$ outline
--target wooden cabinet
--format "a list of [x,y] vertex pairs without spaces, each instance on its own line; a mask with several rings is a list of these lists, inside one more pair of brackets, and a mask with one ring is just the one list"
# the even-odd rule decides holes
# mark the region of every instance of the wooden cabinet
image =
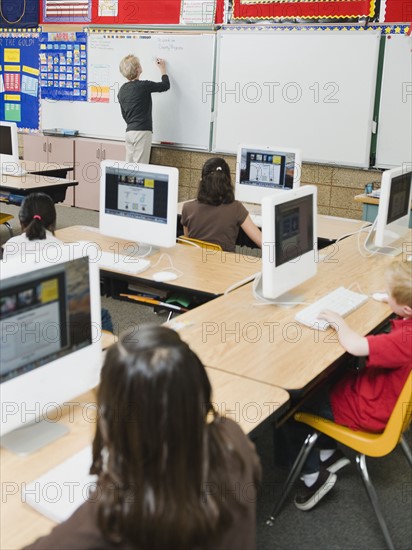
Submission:
[[[70,166],[74,166],[75,162],[74,151],[74,145],[75,141],[73,138],[67,137],[44,136],[41,134],[25,134],[23,137],[23,157],[25,160]],[[65,201],[62,204],[69,206],[74,206],[74,186],[67,189]],[[72,179],[74,178],[73,172],[69,172],[68,176]]]
[[111,159],[125,161],[125,146],[123,142],[107,141],[102,142],[101,140],[82,138],[77,138],[75,142],[75,156],[76,160],[75,175],[75,179],[79,182],[75,192],[75,205],[84,208],[99,210],[99,199],[100,177],[101,173],[100,164],[101,161]]

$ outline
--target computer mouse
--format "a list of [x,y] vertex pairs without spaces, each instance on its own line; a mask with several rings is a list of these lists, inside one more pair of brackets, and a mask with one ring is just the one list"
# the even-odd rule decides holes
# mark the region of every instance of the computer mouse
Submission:
[[388,298],[388,294],[384,292],[375,292],[377,293],[373,293],[371,296],[374,300],[382,302],[387,302],[389,297]]
[[174,272],[166,271],[160,271],[153,274],[152,277],[156,282],[166,282],[174,280],[178,277],[177,276]]

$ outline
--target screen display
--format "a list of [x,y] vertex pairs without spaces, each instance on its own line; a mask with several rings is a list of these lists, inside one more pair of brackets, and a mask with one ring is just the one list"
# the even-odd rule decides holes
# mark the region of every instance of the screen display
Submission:
[[277,266],[296,259],[313,249],[314,238],[313,229],[313,196],[309,195],[294,200],[285,202],[275,206],[275,261]]
[[0,125],[0,154],[6,155],[10,155],[10,157],[13,153],[12,146],[12,137],[11,130],[10,126],[4,126]]
[[163,225],[167,223],[168,189],[168,175],[162,174],[111,167],[106,167],[105,204],[105,213],[120,216],[159,223]]
[[393,178],[391,182],[389,202],[387,221],[388,224],[393,222],[409,213],[409,200],[411,183],[412,173],[409,172]]
[[239,180],[240,184],[255,186],[271,189],[293,189],[295,162],[295,153],[280,152],[264,150],[253,150],[242,148],[240,158],[240,176]]
[[4,382],[88,345],[92,343],[92,332],[89,275],[89,262],[87,256],[76,260],[60,264],[2,281],[2,287],[0,293],[0,383]]

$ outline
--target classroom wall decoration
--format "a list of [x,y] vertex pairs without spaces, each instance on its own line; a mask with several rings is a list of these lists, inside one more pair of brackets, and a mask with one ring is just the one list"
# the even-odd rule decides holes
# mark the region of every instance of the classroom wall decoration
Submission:
[[65,32],[56,33],[40,33],[40,55],[41,93],[42,99],[81,101],[87,101],[87,33]]
[[346,0],[314,1],[304,2],[292,0],[233,0],[233,19],[238,20],[283,19],[287,18],[312,19],[324,18],[331,19],[335,19],[365,17],[372,17],[375,12],[375,0]]
[[39,36],[39,32],[26,32],[20,31],[0,32],[0,93],[1,97],[0,108],[0,120],[16,122],[19,129],[35,130],[39,128]]
[[384,22],[412,22],[412,4],[410,0],[381,0],[380,10],[379,21]]
[[39,20],[39,0],[0,0],[0,27],[37,27]]
[[51,23],[87,23],[91,21],[91,0],[43,0],[42,22]]

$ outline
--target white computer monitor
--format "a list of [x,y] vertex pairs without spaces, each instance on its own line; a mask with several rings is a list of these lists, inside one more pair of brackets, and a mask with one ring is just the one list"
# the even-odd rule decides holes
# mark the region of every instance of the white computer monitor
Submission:
[[61,416],[63,405],[98,385],[101,363],[101,319],[99,273],[97,264],[90,262],[87,256],[74,257],[73,249],[70,254],[63,254],[58,262],[40,261],[36,263],[7,262],[1,266],[0,293],[0,323],[1,331],[0,354],[0,386],[1,398],[0,427],[1,445],[23,454],[43,446],[66,432],[66,428],[56,421]]
[[302,155],[300,149],[269,146],[262,146],[240,145],[237,152],[235,191],[235,196],[238,201],[261,204],[262,199],[269,194],[281,191],[290,190],[299,187],[300,183]]
[[373,251],[390,255],[396,255],[401,253],[402,249],[400,246],[396,247],[390,246],[403,237],[407,233],[408,229],[411,209],[412,191],[412,170],[408,170],[404,167],[398,167],[393,169],[385,171],[382,175],[378,212],[375,225],[374,240],[374,246],[368,247]]
[[277,194],[265,197],[262,202],[262,265],[261,288],[256,291],[266,300],[274,300],[278,303],[291,303],[302,300],[294,293],[286,294],[294,289],[317,273],[317,186],[308,185],[285,193]]
[[0,172],[5,173],[12,173],[14,168],[15,167],[20,165],[19,157],[17,125],[13,122],[0,121]]
[[178,189],[178,172],[177,168],[163,166],[129,163],[110,160],[101,162],[100,208],[100,232],[106,235],[132,241],[137,243],[137,255],[147,255],[153,247],[174,247],[176,243]]

